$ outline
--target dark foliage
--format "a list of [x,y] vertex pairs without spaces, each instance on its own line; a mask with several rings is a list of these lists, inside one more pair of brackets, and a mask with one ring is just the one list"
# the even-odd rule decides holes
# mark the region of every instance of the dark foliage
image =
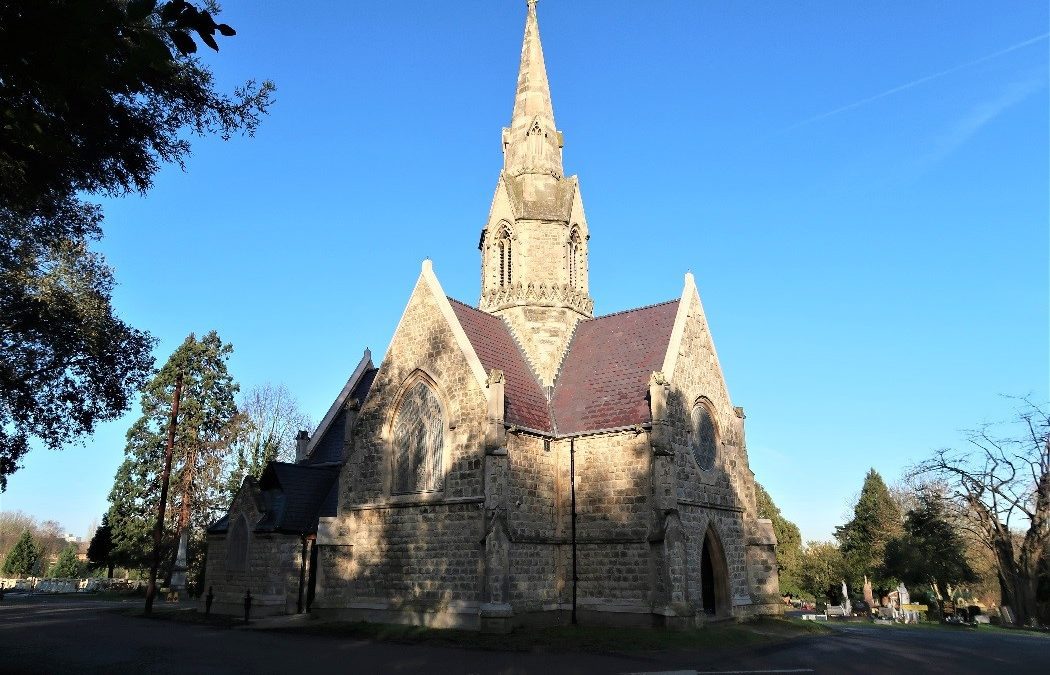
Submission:
[[965,544],[954,526],[950,523],[941,497],[934,495],[922,495],[918,508],[909,511],[905,518],[903,535],[887,543],[885,566],[888,575],[902,581],[909,586],[932,585],[942,593],[946,593],[949,586],[973,582],[978,580],[966,557]]
[[0,0],[0,490],[34,438],[53,450],[92,432],[98,423],[118,417],[130,406],[132,393],[147,380],[152,363],[150,336],[117,318],[110,301],[114,280],[102,257],[88,248],[101,234],[102,210],[82,199],[85,194],[120,195],[148,190],[157,171],[165,162],[183,166],[191,148],[186,134],[230,136],[238,131],[252,136],[272,100],[273,84],[249,81],[230,96],[215,91],[212,74],[195,56],[195,38],[217,51],[216,35],[231,36],[234,30],[214,21],[215,6],[202,10],[183,0],[31,0]]
[[90,542],[87,554],[88,560],[94,568],[107,568],[107,577],[112,578],[114,568],[116,564],[116,553],[113,538],[113,533],[108,514],[104,514],[101,522]]

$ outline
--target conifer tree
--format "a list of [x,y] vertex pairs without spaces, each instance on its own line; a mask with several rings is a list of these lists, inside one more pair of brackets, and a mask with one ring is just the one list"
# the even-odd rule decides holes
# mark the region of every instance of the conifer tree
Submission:
[[113,528],[114,545],[119,557],[136,567],[144,567],[152,549],[151,534],[161,487],[160,482],[175,382],[178,372],[184,376],[176,433],[165,525],[167,558],[174,555],[174,544],[182,528],[189,527],[196,538],[194,546],[199,546],[203,531],[223,504],[222,475],[224,458],[241,431],[243,420],[234,401],[238,386],[228,372],[227,363],[233,348],[212,331],[198,340],[192,333],[143,389],[141,399],[142,416],[128,430],[124,461],[119,468],[110,495],[109,522]]
[[77,547],[73,544],[69,544],[60,554],[55,563],[48,572],[48,576],[54,578],[79,578],[82,570],[82,566],[77,556]]
[[25,577],[35,572],[40,558],[39,550],[29,530],[25,530],[19,539],[5,557],[2,573],[8,576]]
[[109,513],[103,515],[102,522],[96,529],[88,548],[87,557],[90,563],[97,568],[105,567],[107,571],[107,577],[112,579],[116,560],[112,527],[109,522]]
[[885,551],[887,543],[903,533],[902,514],[881,476],[872,467],[867,474],[857,503],[854,508],[854,517],[847,523],[836,528],[835,535],[839,542],[850,587],[859,587],[863,576],[868,575],[875,587],[889,587],[893,583],[884,570]]
[[887,544],[885,568],[887,573],[909,585],[929,584],[943,597],[949,586],[977,581],[977,576],[967,560],[965,544],[954,526],[949,522],[948,515],[940,498],[934,495],[922,495],[918,507],[909,511],[905,519],[903,534]]

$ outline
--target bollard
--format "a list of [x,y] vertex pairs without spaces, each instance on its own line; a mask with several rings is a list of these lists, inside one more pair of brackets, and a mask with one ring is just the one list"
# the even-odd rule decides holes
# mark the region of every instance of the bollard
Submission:
[[246,594],[244,600],[244,621],[246,625],[249,621],[250,610],[252,602],[252,597],[249,589],[247,589]]
[[206,616],[210,616],[210,613],[214,599],[213,589],[210,585],[206,597]]
[[5,590],[5,583],[7,582],[0,582],[0,603],[2,603],[4,598]]

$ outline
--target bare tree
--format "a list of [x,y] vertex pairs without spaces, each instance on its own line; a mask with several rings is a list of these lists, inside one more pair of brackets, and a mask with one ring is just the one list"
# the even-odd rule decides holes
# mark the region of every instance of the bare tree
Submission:
[[1022,398],[1023,405],[1006,433],[996,424],[985,425],[967,434],[968,446],[962,450],[943,449],[911,469],[910,475],[916,479],[940,483],[944,496],[954,507],[961,521],[994,555],[1004,605],[1010,605],[1016,625],[1027,625],[1035,619],[1039,564],[1050,543],[1050,416],[1046,407]]
[[267,463],[274,460],[283,461],[295,461],[295,436],[300,429],[312,429],[312,421],[301,409],[298,402],[284,384],[266,384],[252,388],[244,394],[239,405],[240,411],[247,419],[245,430],[238,439],[230,458],[228,487],[231,494],[236,491],[244,477],[248,475],[259,476]]

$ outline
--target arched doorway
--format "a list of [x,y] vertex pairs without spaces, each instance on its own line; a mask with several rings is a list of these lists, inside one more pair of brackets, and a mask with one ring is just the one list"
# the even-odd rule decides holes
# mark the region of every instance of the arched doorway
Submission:
[[703,613],[709,617],[725,617],[730,615],[728,576],[728,571],[724,551],[716,531],[709,526],[705,535],[701,555],[700,567],[701,577],[701,596]]

